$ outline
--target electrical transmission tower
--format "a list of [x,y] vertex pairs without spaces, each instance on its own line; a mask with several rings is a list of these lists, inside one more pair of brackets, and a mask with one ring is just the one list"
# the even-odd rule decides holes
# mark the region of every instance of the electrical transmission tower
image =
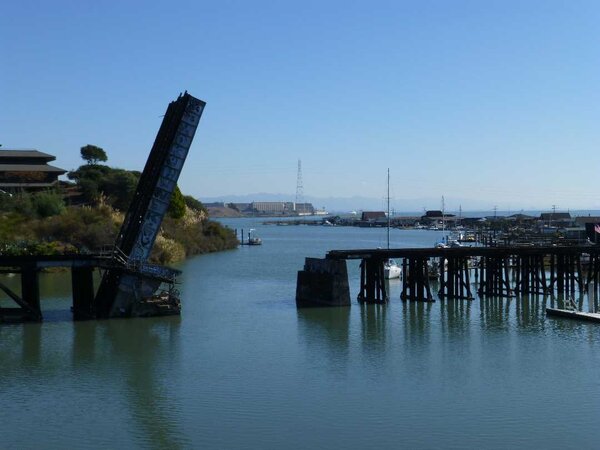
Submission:
[[302,172],[301,159],[298,160],[297,177],[296,193],[295,200],[296,211],[299,215],[299,213],[304,212],[304,202],[303,195],[304,197],[303,189]]

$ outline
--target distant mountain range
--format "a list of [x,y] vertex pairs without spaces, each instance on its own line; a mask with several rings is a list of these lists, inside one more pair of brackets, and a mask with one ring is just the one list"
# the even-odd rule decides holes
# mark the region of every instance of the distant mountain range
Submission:
[[[386,210],[386,198],[373,198],[357,196],[347,197],[319,197],[304,195],[304,201],[312,203],[315,208],[324,209],[330,212],[345,212],[367,210]],[[397,212],[420,214],[425,210],[441,210],[441,197],[439,198],[390,199],[390,209]],[[253,193],[251,194],[210,197],[199,198],[203,203],[218,202],[249,203],[255,201],[295,201],[295,194]],[[445,197],[445,208],[448,213],[456,213],[462,204],[462,211],[473,211],[484,212],[488,215],[494,215],[493,204],[476,200]],[[498,207],[498,214],[508,212],[510,208],[500,203]],[[524,209],[530,211],[538,211],[541,209],[531,206]],[[523,210],[515,208],[511,210],[512,214]]]

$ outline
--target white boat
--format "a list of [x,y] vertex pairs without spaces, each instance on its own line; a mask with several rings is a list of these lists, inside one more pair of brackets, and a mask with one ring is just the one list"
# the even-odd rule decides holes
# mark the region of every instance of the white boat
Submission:
[[400,266],[392,259],[388,259],[384,264],[384,278],[387,279],[391,279],[400,278],[401,276],[402,271]]
[[[393,279],[400,278],[402,271],[400,267],[394,260],[390,258],[384,264],[384,279]],[[390,245],[389,243],[390,239],[390,208],[389,203],[390,199],[389,192],[389,169],[388,167],[387,182],[387,248],[389,251]]]

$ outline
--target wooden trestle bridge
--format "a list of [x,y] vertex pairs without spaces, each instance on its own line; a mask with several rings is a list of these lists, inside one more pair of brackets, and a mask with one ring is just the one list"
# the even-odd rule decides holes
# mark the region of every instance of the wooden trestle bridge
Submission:
[[600,277],[600,246],[536,246],[532,247],[478,247],[334,250],[328,252],[325,259],[307,258],[304,269],[298,273],[297,302],[298,306],[336,306],[349,304],[349,293],[345,260],[361,260],[360,267],[361,272],[358,301],[368,303],[386,303],[389,299],[388,285],[384,277],[384,263],[391,257],[402,266],[401,287],[401,300],[434,301],[434,288],[440,298],[457,299],[474,299],[474,292],[481,296],[508,297],[519,295],[558,295],[572,298],[577,293],[587,292],[592,286],[597,299]]

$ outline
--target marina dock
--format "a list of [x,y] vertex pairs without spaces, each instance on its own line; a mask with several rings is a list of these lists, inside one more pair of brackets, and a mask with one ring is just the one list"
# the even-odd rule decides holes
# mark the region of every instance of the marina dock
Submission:
[[573,310],[554,308],[546,308],[546,315],[566,318],[593,322],[600,323],[600,313],[595,313],[585,312]]

